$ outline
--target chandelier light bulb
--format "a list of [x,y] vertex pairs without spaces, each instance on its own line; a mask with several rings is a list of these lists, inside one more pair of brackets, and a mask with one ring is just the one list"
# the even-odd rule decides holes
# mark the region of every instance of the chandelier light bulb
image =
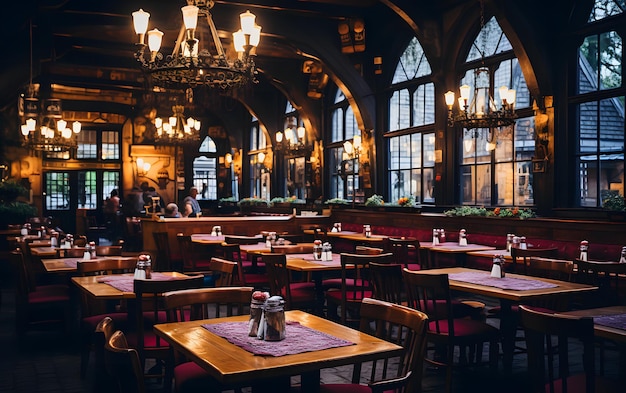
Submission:
[[450,108],[454,105],[455,97],[455,96],[454,92],[450,91],[449,91],[444,94],[446,105]]
[[142,9],[139,10],[132,13],[133,19],[133,23],[135,31],[140,37],[140,44],[143,44],[143,37],[147,31],[148,24],[149,22],[150,14]]
[[29,128],[27,124],[22,124],[21,127],[21,132],[23,136],[28,136],[30,132]]
[[193,128],[197,131],[199,131],[201,127],[201,121],[196,119],[194,119],[194,123]]
[[346,154],[351,155],[353,152],[353,144],[349,141],[345,141],[347,142],[344,142],[343,147]]
[[196,5],[188,5],[181,8],[182,15],[183,17],[183,21],[187,30],[196,30],[197,26],[198,13],[199,9]]
[[360,135],[354,135],[353,140],[353,146],[355,149],[356,150],[360,149],[362,141]]
[[163,119],[159,117],[157,118],[155,118],[154,123],[156,128],[158,129],[162,128],[163,123]]
[[26,120],[26,124],[28,128],[29,131],[34,131],[36,127],[36,121],[34,118],[30,118]]
[[251,36],[253,34],[255,25],[255,18],[257,17],[248,10],[246,10],[246,12],[240,14],[240,17],[241,29],[245,35]]
[[80,133],[82,128],[82,126],[80,122],[78,121],[74,121],[72,124],[72,131],[76,134]]
[[65,120],[61,119],[57,121],[57,130],[61,132],[62,132],[66,129],[67,125],[67,123]]
[[259,154],[258,152],[258,161],[259,163],[263,163],[265,161],[265,157],[266,157],[264,152],[260,152]]
[[177,124],[177,117],[175,116],[170,116],[169,119],[169,125],[172,127],[170,128],[175,128]]
[[297,128],[297,135],[299,139],[304,139],[306,131],[305,127],[303,126],[301,126]]
[[148,34],[148,46],[150,50],[150,51],[153,55],[151,61],[154,61],[154,58],[158,52],[161,46],[163,35],[164,33],[155,28],[155,29],[149,31]]
[[261,30],[261,26],[255,25],[253,29],[252,33],[250,36],[250,45],[253,47],[257,47],[260,41]]
[[468,85],[462,85],[460,88],[460,93],[461,97],[465,102],[469,101],[470,93],[470,86]]
[[72,137],[72,130],[70,128],[66,128],[61,131],[61,135],[65,138],[68,139]]
[[282,143],[284,135],[283,132],[279,131],[278,131],[275,136],[276,142],[278,143]]
[[240,53],[245,51],[245,36],[242,30],[241,29],[233,33],[233,42],[236,52]]

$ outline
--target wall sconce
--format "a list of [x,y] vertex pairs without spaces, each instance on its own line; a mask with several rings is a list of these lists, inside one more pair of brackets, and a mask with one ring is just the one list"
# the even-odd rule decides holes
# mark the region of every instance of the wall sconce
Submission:
[[379,56],[375,57],[374,57],[373,61],[374,67],[374,74],[376,75],[380,75],[383,73],[382,66],[383,62],[383,58]]
[[360,135],[354,135],[353,140],[351,141],[345,141],[343,145],[344,151],[348,159],[358,158],[361,152],[362,140]]
[[152,165],[148,162],[147,162],[142,158],[141,157],[136,159],[136,167],[138,176],[146,176],[150,170]]
[[226,153],[224,157],[224,164],[226,168],[230,168],[231,164],[233,161],[233,155],[230,153]]
[[276,149],[289,151],[291,152],[295,152],[299,150],[304,150],[308,149],[306,142],[306,128],[302,125],[296,127],[296,121],[293,117],[288,120],[288,123],[284,131],[278,131],[275,136],[276,144]]

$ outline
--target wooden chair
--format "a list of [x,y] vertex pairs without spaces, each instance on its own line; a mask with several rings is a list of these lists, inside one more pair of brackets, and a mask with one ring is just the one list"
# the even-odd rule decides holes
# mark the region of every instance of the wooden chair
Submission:
[[123,246],[121,245],[99,245],[95,246],[96,256],[121,256],[122,254],[122,250]]
[[527,272],[529,275],[539,277],[571,282],[573,278],[574,267],[574,263],[570,260],[536,257],[531,257],[528,259]]
[[420,243],[418,239],[410,237],[406,237],[396,238],[390,237],[388,245],[389,247],[389,252],[393,252],[395,259],[395,263],[400,264],[410,270],[420,270],[422,266],[420,255]]
[[398,358],[397,364],[389,359],[380,359],[374,362],[371,369],[371,373],[365,380],[367,387],[360,383],[363,379],[361,364],[355,364],[353,371],[352,384],[322,384],[319,391],[323,393],[358,392],[367,392],[378,393],[394,391],[415,392],[420,392],[422,380],[424,355],[426,346],[426,330],[428,319],[426,314],[411,308],[370,298],[366,298],[362,300],[360,329],[361,331],[395,343],[403,347],[402,353]]
[[125,241],[124,245],[125,247],[125,251],[130,251],[132,252],[141,251],[143,247],[143,233],[141,221],[140,217],[125,217],[124,236]]
[[[223,316],[244,315],[248,310],[254,288],[250,287],[225,287],[223,288],[211,288],[193,289],[168,292],[163,295],[164,306],[168,313],[168,321],[173,322],[213,318]],[[174,370],[165,374],[174,376],[175,393],[204,391],[209,387],[216,391],[225,389],[211,376],[195,362],[187,361],[180,355],[176,355],[173,360]]]
[[[450,392],[452,388],[452,382],[453,368],[462,365],[476,364],[482,361],[482,344],[488,341],[490,350],[489,357],[490,365],[494,370],[497,366],[499,347],[498,342],[500,334],[498,329],[484,322],[469,318],[460,318],[455,316],[447,274],[424,274],[404,268],[403,273],[407,294],[408,306],[426,313],[429,319],[427,336],[427,340],[431,344],[426,351],[433,352],[433,356],[427,355],[424,361],[440,367],[446,367],[446,391]],[[455,361],[455,347],[459,347],[459,359]],[[443,351],[441,359],[436,356]],[[469,356],[465,356],[469,347]]]
[[401,304],[406,303],[402,270],[404,266],[396,263],[390,264],[384,264],[373,262],[369,262],[369,272],[371,287],[372,285],[373,298],[396,304]]
[[[135,306],[134,311],[135,321],[134,328],[126,334],[131,347],[136,348],[143,366],[147,358],[156,359],[158,367],[168,360],[169,348],[167,343],[153,333],[153,324],[166,322],[166,315],[162,300],[162,293],[178,290],[198,288],[203,287],[204,281],[203,275],[180,278],[169,280],[134,280]],[[150,377],[162,378],[166,375],[162,373],[151,373]]]
[[182,261],[173,261],[172,255],[169,243],[169,237],[168,232],[153,232],[152,234],[157,250],[157,257],[155,261],[153,261],[153,270],[158,271],[171,271],[176,268],[181,269],[177,263],[182,263]]
[[96,326],[93,333],[93,342],[95,357],[93,383],[93,392],[109,392],[113,389],[117,389],[117,386],[113,384],[106,370],[105,357],[105,345],[115,331],[115,325],[114,320],[107,316],[102,319]]
[[209,264],[209,269],[213,278],[213,282],[215,287],[227,287],[233,285],[233,276],[238,263],[224,259],[223,258],[213,257]]
[[576,259],[574,262],[577,268],[576,280],[581,283],[593,285],[599,287],[599,291],[596,292],[593,297],[590,297],[588,305],[592,307],[599,306],[620,305],[625,303],[626,299],[624,298],[625,294],[626,284],[625,278],[626,274],[626,264],[617,262],[613,262],[595,261],[591,260],[587,261]]
[[[97,331],[97,327],[105,317],[113,320],[119,329],[128,329],[128,317],[126,308],[124,303],[117,302],[113,304],[109,302],[101,303],[95,303],[86,294],[81,294],[80,305],[81,318],[80,325],[81,359],[81,377],[85,377],[91,351],[94,349],[94,331]],[[136,266],[136,261],[132,259],[125,260],[111,259],[99,259],[81,262],[77,264],[77,275],[82,276],[87,276],[128,273],[133,272]]]
[[74,240],[74,246],[77,247],[84,247],[87,245],[88,241],[87,236],[83,235],[78,235],[80,236],[76,236]]
[[184,272],[198,272],[210,270],[209,263],[210,265],[210,257],[204,255],[192,240],[191,235],[186,235],[182,233],[177,233],[177,239],[182,259],[182,269],[178,269]]
[[[594,347],[594,327],[593,318],[567,316],[551,313],[545,313],[520,304],[519,310],[522,325],[524,328],[528,351],[528,376],[532,379],[532,392],[584,392],[588,393],[601,392],[614,392],[623,391],[623,387],[596,375]],[[572,361],[574,352],[580,354],[580,351],[569,350],[572,340],[579,341],[582,346],[582,373],[573,374],[569,366],[578,362]]]
[[511,252],[512,264],[510,270],[513,273],[523,274],[527,274],[528,259],[531,257],[558,258],[558,248],[555,247],[551,248],[531,248],[523,249],[515,247],[511,247]]
[[85,247],[74,247],[65,249],[60,248],[56,249],[57,258],[82,258],[86,249]]
[[108,373],[114,379],[118,392],[127,393],[145,393],[145,386],[143,368],[138,351],[129,347],[126,336],[122,331],[118,330],[105,342],[105,366]]
[[316,295],[315,284],[312,282],[292,282],[290,272],[287,268],[286,254],[268,253],[262,253],[262,259],[266,267],[269,282],[270,294],[282,296],[285,301],[285,310],[300,309],[304,309],[313,310],[320,315],[321,308]]
[[242,259],[242,253],[240,249],[240,245],[236,243],[228,243],[224,242],[220,246],[225,259],[236,262],[237,266],[237,269],[234,282],[238,285],[247,286],[252,286],[258,289],[264,289],[269,287],[269,279],[266,272],[249,272]]
[[72,303],[70,289],[67,285],[59,284],[39,285],[32,276],[30,269],[25,261],[21,249],[11,251],[10,257],[15,279],[15,326],[18,339],[22,341],[29,330],[41,329],[48,330],[52,326],[60,327],[62,332],[69,333],[70,329]]
[[372,255],[341,253],[341,289],[330,288],[325,292],[328,312],[328,317],[337,319],[337,310],[339,307],[341,311],[339,318],[342,324],[349,324],[358,325],[360,304],[363,298],[367,297],[371,298],[373,294],[369,276],[369,262],[388,263],[393,263],[393,254],[389,253]]

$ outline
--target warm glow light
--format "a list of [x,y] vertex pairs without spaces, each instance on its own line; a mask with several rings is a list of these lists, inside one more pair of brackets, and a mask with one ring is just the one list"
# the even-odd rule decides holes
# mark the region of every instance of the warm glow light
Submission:
[[28,128],[29,131],[34,131],[36,127],[36,121],[34,118],[30,118],[26,120],[26,124]]
[[233,33],[233,42],[236,52],[244,52],[245,40],[245,36],[242,30],[239,30]]
[[232,163],[233,158],[231,153],[226,153],[225,156],[225,162],[229,164]]
[[190,30],[191,29],[195,30],[197,26],[198,13],[199,9],[197,6],[192,5],[188,5],[181,8],[183,19],[186,29]]
[[144,162],[143,167],[144,174],[145,173],[147,173],[151,168],[151,164],[147,162]]
[[275,138],[277,143],[282,143],[284,135],[283,132],[279,131],[276,134]]
[[256,16],[253,14],[248,10],[244,13],[240,14],[240,17],[241,29],[245,35],[246,34],[250,36],[254,33],[255,21]]
[[349,155],[351,155],[353,151],[353,146],[351,142],[349,141],[345,141],[343,145],[344,151]]
[[360,149],[362,141],[360,135],[354,135],[353,140],[353,145],[355,149],[356,150]]
[[303,139],[305,136],[306,131],[305,127],[301,126],[297,128],[297,135],[299,139]]
[[61,132],[62,137],[68,139],[72,137],[72,130],[68,128],[64,128]]
[[257,47],[260,41],[261,30],[261,26],[255,25],[253,29],[252,33],[250,37],[250,45],[254,47]]
[[163,35],[164,33],[155,28],[155,29],[149,31],[148,34],[148,45],[151,52],[155,54],[158,52],[161,46]]
[[72,131],[76,134],[80,133],[82,128],[82,126],[80,122],[78,121],[74,121],[72,124]]
[[163,120],[163,119],[159,117],[160,118],[155,118],[155,119],[154,123],[156,128],[158,129],[162,128]]
[[57,121],[57,130],[62,132],[63,131],[65,130],[67,126],[67,122],[65,120],[61,119]]
[[448,107],[452,107],[454,104],[455,99],[455,95],[454,92],[450,91],[449,91],[444,94],[446,104]]
[[508,102],[508,100],[509,90],[507,86],[501,86],[499,89],[499,91],[500,99],[503,105]]
[[146,12],[142,9],[139,10],[132,13],[134,27],[136,34],[143,36],[146,33],[148,25],[150,14]]
[[266,155],[265,154],[264,152],[259,152],[257,158],[259,163],[263,163],[265,160]]
[[141,158],[137,158],[136,163],[138,168],[143,168],[144,162],[143,158],[139,157]]
[[470,93],[470,86],[468,85],[462,85],[460,88],[460,92],[461,98],[465,101],[469,101]]
[[30,131],[27,124],[22,124],[21,127],[21,132],[23,135],[24,136],[28,136],[30,132]]

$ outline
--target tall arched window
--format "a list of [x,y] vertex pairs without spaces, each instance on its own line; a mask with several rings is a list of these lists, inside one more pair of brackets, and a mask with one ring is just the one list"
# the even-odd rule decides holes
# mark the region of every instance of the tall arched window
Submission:
[[360,190],[358,161],[354,156],[350,156],[344,151],[343,142],[353,140],[354,136],[361,135],[353,110],[343,92],[338,87],[334,103],[331,109],[332,120],[331,133],[331,141],[326,150],[328,154],[328,169],[330,177],[330,185],[328,193],[330,198],[338,198],[353,199],[356,192]]
[[625,106],[626,88],[623,83],[623,38],[626,33],[626,18],[623,1],[603,0],[596,0],[585,25],[577,38],[581,44],[577,47],[576,86],[569,90],[575,93],[570,97],[570,118],[576,126],[578,135],[575,158],[578,170],[577,179],[579,193],[577,202],[580,207],[603,207],[603,201],[610,195],[624,195]]
[[394,90],[388,103],[389,112],[387,133],[388,155],[387,176],[389,199],[396,202],[399,198],[412,196],[417,203],[433,203],[434,160],[435,138],[434,130],[435,112],[434,104],[435,100],[434,85],[431,79],[431,67],[418,40],[414,37],[409,43],[400,58],[393,77],[392,86]]
[[[490,96],[499,102],[498,88],[502,86],[516,90],[516,107],[518,118],[513,126],[500,128],[463,130],[460,140],[459,156],[460,170],[461,203],[468,205],[503,206],[526,206],[534,204],[532,181],[532,159],[535,150],[534,123],[530,94],[520,66],[509,41],[494,16],[485,23],[474,42],[466,59],[464,74],[459,85],[469,85],[472,90],[480,82],[484,87],[486,81],[489,87]],[[475,72],[482,67],[488,67],[489,74]],[[486,78],[483,82],[477,78]]]
[[266,134],[261,130],[258,119],[253,116],[251,121],[250,130],[250,150],[249,154],[250,176],[250,197],[258,197],[270,200],[270,179],[269,172],[265,165],[267,142]]
[[215,141],[207,135],[202,142],[198,150],[200,155],[193,160],[193,184],[199,191],[197,199],[202,200],[217,200],[217,147]]

